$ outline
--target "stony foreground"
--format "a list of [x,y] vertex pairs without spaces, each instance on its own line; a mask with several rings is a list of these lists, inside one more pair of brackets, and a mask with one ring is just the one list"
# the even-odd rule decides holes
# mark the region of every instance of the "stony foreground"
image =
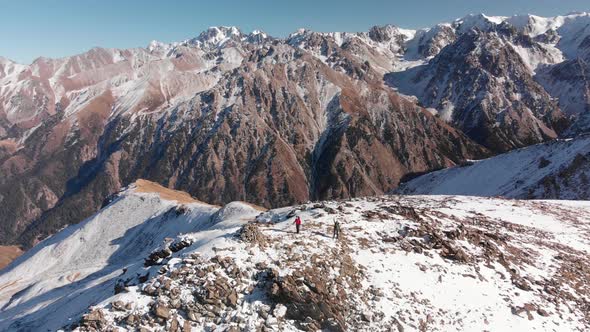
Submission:
[[[58,329],[86,331],[105,330],[179,331],[356,330],[368,331],[457,330],[503,330],[584,331],[590,327],[590,202],[554,201],[525,201],[453,196],[389,196],[315,203],[267,211],[239,202],[220,208],[199,203],[180,204],[160,199],[156,193],[136,192],[131,188],[91,219],[65,230],[15,262],[0,277],[0,330]],[[90,234],[100,234],[101,248],[80,246]],[[332,222],[339,219],[343,227],[340,239],[332,239]],[[297,214],[303,219],[302,234],[295,234],[293,221]]]

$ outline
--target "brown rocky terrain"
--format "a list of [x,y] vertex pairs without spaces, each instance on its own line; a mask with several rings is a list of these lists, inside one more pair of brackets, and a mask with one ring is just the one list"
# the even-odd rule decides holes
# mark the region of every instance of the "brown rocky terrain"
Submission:
[[170,44],[153,41],[146,49],[94,49],[79,55],[57,59],[40,58],[25,66],[0,57],[0,244],[18,244],[28,247],[68,224],[79,222],[102,206],[108,196],[139,178],[150,179],[168,188],[184,190],[197,199],[218,205],[238,199],[273,208],[312,200],[381,194],[396,188],[401,179],[532,144],[552,140],[561,135],[575,136],[588,130],[586,71],[590,47],[589,14],[581,13],[552,18],[528,16],[502,17],[472,15],[425,30],[406,30],[389,24],[358,33],[320,33],[302,29],[281,40],[258,31],[247,35],[234,27],[213,27],[192,39]]
[[0,269],[4,268],[6,266],[15,259],[20,256],[23,252],[18,246],[0,246]]
[[[25,69],[18,82],[57,80],[49,94],[60,100],[56,107],[35,115],[30,130],[20,118],[11,118],[0,152],[0,168],[5,176],[0,179],[0,214],[2,227],[0,241],[30,246],[65,225],[81,221],[99,208],[106,197],[139,178],[150,179],[170,188],[183,189],[199,200],[219,204],[235,200],[249,201],[266,207],[282,206],[314,199],[380,194],[394,187],[405,174],[448,167],[467,159],[484,157],[488,152],[458,131],[384,85],[380,74],[337,45],[331,45],[332,53],[340,59],[339,65],[327,65],[310,52],[294,47],[283,41],[243,42],[239,30],[227,30],[235,38],[221,46],[200,42],[209,35],[168,50],[160,49],[113,50],[95,49],[83,55],[58,60],[42,59]],[[16,108],[10,112],[25,112]]]

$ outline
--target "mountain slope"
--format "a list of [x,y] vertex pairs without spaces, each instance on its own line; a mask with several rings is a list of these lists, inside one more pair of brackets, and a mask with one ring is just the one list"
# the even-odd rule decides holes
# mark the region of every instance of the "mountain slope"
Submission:
[[566,121],[549,94],[534,80],[532,71],[519,53],[520,44],[534,48],[531,41],[516,34],[509,26],[499,25],[491,31],[469,30],[458,37],[456,41],[443,49],[425,65],[401,72],[388,75],[386,79],[402,93],[416,96],[426,106],[436,109],[440,117],[454,124],[474,140],[495,151],[503,152],[511,149],[545,141],[555,137],[566,128]]
[[[85,54],[63,59],[40,59],[18,73],[11,69],[6,98],[10,113],[22,117],[6,117],[9,124],[0,144],[0,168],[4,176],[0,178],[0,241],[29,246],[66,225],[77,222],[97,211],[105,197],[141,177],[151,179],[169,187],[183,189],[205,201],[221,204],[236,200],[247,200],[267,207],[288,205],[315,199],[381,194],[393,188],[406,173],[432,170],[457,164],[465,159],[485,157],[488,152],[458,131],[384,85],[379,73],[336,44],[331,45],[332,56],[340,61],[337,66],[328,65],[309,51],[290,45],[288,41],[243,34],[235,28],[221,27],[208,30],[195,39],[171,45],[152,43],[148,49],[117,50],[95,49]],[[14,104],[37,80],[47,95],[33,98],[54,105],[41,110],[30,102]]]
[[[6,321],[7,317],[14,321],[24,317],[14,328],[22,330],[34,330],[45,324],[50,329],[57,329],[68,317],[79,313],[81,306],[86,306],[111,292],[113,288],[112,282],[121,272],[122,267],[132,271],[141,267],[143,263],[138,257],[146,256],[169,237],[173,238],[182,233],[198,230],[220,208],[192,200],[186,200],[186,194],[181,194],[180,200],[192,208],[184,217],[176,213],[180,205],[174,200],[179,198],[177,194],[160,186],[142,181],[130,188],[129,193],[115,199],[108,208],[80,224],[69,227],[27,252],[2,271],[3,284],[1,304],[2,308],[1,329],[6,330],[11,322]],[[38,319],[31,319],[26,314],[33,311],[40,315]],[[54,311],[59,306],[59,315]],[[160,197],[165,197],[170,200],[164,200]],[[51,302],[53,306],[46,305]]]
[[590,200],[590,137],[586,135],[572,140],[561,140],[537,145],[513,151],[484,160],[475,161],[464,166],[442,170],[423,175],[402,184],[395,192],[403,194],[445,194],[491,196],[502,196],[514,198],[582,199]]
[[[441,117],[456,124],[479,142],[499,151],[530,144],[522,140],[544,141],[543,135],[563,134],[569,137],[589,131],[582,123],[587,123],[587,64],[590,53],[590,15],[586,13],[573,13],[568,15],[544,18],[532,15],[518,15],[510,17],[492,17],[481,14],[467,16],[449,23],[416,32],[414,40],[410,40],[405,44],[407,51],[400,57],[410,66],[402,66],[387,75],[388,83],[406,94],[415,96],[423,105],[434,108]],[[562,118],[555,102],[559,105],[560,110],[575,123],[568,132],[564,132],[569,122]]]
[[472,15],[428,29],[409,30],[391,25],[377,26],[359,33],[298,31],[281,40],[257,31],[247,34],[234,27],[211,27],[194,38],[172,43],[151,42],[147,48],[123,49],[96,48],[82,54],[58,59],[40,58],[25,66],[0,57],[0,175],[0,244],[31,246],[43,238],[96,212],[104,198],[139,178],[148,178],[169,187],[184,190],[205,201],[220,204],[243,199],[267,207],[285,206],[310,200],[375,195],[393,190],[404,176],[462,164],[465,159],[480,159],[501,152],[562,137],[574,137],[590,129],[587,67],[590,50],[589,14],[580,13],[548,18],[526,15],[507,17]]
[[[587,308],[590,244],[590,205],[586,202],[525,201],[453,196],[370,197],[345,201],[328,201],[266,211],[244,203],[231,203],[222,208],[191,201],[188,197],[142,181],[122,193],[96,215],[46,240],[14,262],[0,274],[0,328],[18,331],[46,329],[107,329],[117,326],[124,329],[171,330],[181,327],[186,331],[216,328],[228,329],[307,330],[321,328],[335,330],[381,330],[392,327],[401,330],[467,330],[488,326],[492,329],[543,329],[585,330],[590,324]],[[342,220],[342,239],[330,238],[334,218]],[[292,222],[295,214],[303,218],[303,234],[294,234]],[[182,204],[161,198],[183,200]]]

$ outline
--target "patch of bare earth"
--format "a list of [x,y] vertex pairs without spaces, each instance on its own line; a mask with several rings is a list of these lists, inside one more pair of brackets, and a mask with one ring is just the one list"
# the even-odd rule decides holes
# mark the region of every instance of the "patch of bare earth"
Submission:
[[23,251],[17,246],[0,246],[0,269],[4,268],[6,266],[12,262],[15,259],[21,255],[22,255]]
[[142,179],[140,179],[135,182],[136,187],[135,192],[142,193],[157,193],[162,199],[176,201],[180,203],[196,203],[207,204],[194,198],[187,193],[182,191],[179,191],[167,188],[157,183]]

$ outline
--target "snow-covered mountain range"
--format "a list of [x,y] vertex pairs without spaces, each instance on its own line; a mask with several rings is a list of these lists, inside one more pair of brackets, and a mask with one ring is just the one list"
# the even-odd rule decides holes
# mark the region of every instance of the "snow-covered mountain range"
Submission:
[[[221,208],[193,200],[189,195],[141,180],[109,200],[108,204],[96,214],[42,242],[9,265],[0,275],[0,329],[14,331],[51,330],[59,329],[84,331],[101,330],[135,331],[270,330],[290,331],[323,329],[335,331],[355,330],[442,331],[459,330],[544,330],[585,331],[590,325],[588,294],[590,275],[590,203],[581,201],[527,201],[459,196],[386,196],[311,203],[267,211],[244,202],[232,202]],[[333,220],[340,220],[342,232],[339,239],[332,239]],[[293,221],[296,215],[303,219],[302,234],[295,234]]]
[[394,189],[405,176],[463,164],[464,160],[485,158],[493,154],[586,132],[590,123],[587,77],[590,49],[589,13],[578,13],[550,18],[533,16],[495,17],[472,15],[424,30],[408,30],[391,25],[374,27],[363,33],[322,33],[301,29],[285,38],[274,38],[258,30],[247,34],[234,27],[213,27],[194,38],[175,43],[151,42],[146,48],[124,49],[96,48],[82,54],[58,59],[40,58],[26,66],[0,57],[0,244],[19,244],[28,247],[65,226],[78,222],[97,211],[106,197],[142,177],[172,188],[182,189],[204,201],[221,205],[239,199],[272,208],[313,200],[378,195]]

